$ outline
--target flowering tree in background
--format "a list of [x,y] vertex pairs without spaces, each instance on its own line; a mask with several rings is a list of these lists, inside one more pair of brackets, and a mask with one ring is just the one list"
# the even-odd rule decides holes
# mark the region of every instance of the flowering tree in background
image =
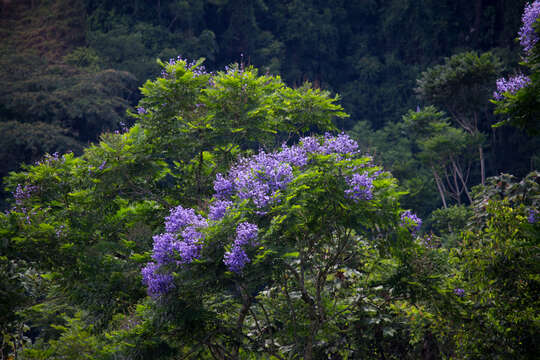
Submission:
[[503,115],[506,118],[495,126],[510,124],[527,131],[532,134],[536,134],[540,133],[540,102],[539,98],[540,90],[540,51],[538,43],[539,36],[538,29],[538,21],[540,17],[540,1],[536,0],[525,7],[522,17],[522,25],[518,33],[518,37],[523,50],[523,60],[522,64],[529,69],[530,75],[528,76],[521,74],[511,76],[508,80],[504,78],[497,80],[497,90],[493,96],[495,100],[493,102],[497,105],[496,113]]
[[[269,153],[262,151],[250,157],[242,158],[225,174],[218,174],[214,183],[215,193],[205,214],[179,206],[173,209],[165,220],[165,233],[155,236],[152,260],[141,272],[150,295],[165,308],[176,309],[182,303],[182,324],[190,317],[193,328],[179,330],[183,339],[190,339],[201,352],[206,351],[219,359],[236,359],[247,353],[265,353],[282,359],[296,353],[309,360],[323,356],[354,356],[359,350],[352,340],[354,329],[350,318],[366,304],[370,281],[366,254],[379,259],[390,258],[392,251],[412,244],[413,236],[422,221],[412,213],[400,211],[395,180],[358,151],[358,145],[346,135],[320,137],[304,137],[298,145],[284,146],[278,151]],[[346,342],[350,340],[346,347],[336,349],[334,344]]]

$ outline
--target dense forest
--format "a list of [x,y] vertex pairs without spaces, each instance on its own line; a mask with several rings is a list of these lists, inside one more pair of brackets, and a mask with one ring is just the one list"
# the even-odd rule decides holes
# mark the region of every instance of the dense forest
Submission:
[[2,0],[0,10],[0,182],[0,359],[536,359],[540,351],[540,260],[540,0]]

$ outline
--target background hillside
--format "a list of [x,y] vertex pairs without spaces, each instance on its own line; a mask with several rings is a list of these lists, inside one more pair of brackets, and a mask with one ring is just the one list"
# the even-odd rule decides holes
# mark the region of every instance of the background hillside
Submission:
[[[130,121],[125,110],[134,105],[140,96],[137,88],[160,72],[155,58],[166,60],[179,56],[190,59],[204,57],[207,70],[218,70],[233,62],[251,64],[265,72],[279,75],[293,88],[307,81],[338,94],[349,118],[339,120],[337,125],[346,131],[357,127],[358,134],[371,137],[358,140],[375,153],[383,151],[382,144],[374,144],[372,132],[398,123],[408,110],[430,104],[415,97],[416,79],[429,67],[443,62],[444,57],[468,50],[482,52],[490,50],[502,60],[501,74],[514,73],[519,59],[519,48],[515,40],[525,0],[432,1],[428,0],[364,1],[311,1],[213,0],[108,1],[104,0],[7,0],[2,2],[0,27],[1,73],[3,84],[0,94],[0,125],[2,133],[0,160],[0,177],[17,168],[20,163],[31,163],[47,152],[80,152],[83,146],[97,139],[102,132],[117,130]],[[487,168],[491,176],[505,170],[521,176],[531,169],[532,151],[527,138],[512,129],[495,130],[489,142]],[[483,130],[488,131],[495,118],[490,115]]]

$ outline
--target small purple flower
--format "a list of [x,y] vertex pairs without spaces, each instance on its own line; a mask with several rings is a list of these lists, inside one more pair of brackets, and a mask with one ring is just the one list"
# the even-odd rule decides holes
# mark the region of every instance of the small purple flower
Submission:
[[222,219],[225,215],[227,211],[227,209],[231,207],[233,203],[231,202],[233,201],[223,200],[215,200],[210,206],[209,214],[208,216],[211,220],[218,221]]
[[414,236],[419,229],[420,229],[422,222],[422,220],[416,215],[409,210],[405,211],[401,214],[401,222],[399,226],[404,227],[409,229]]
[[31,196],[39,190],[39,187],[34,185],[25,185],[24,187],[20,184],[18,184],[14,193],[13,194],[15,201],[17,206],[21,206],[25,200],[27,200],[31,198]]
[[179,55],[176,59],[172,58],[166,63],[166,68],[161,71],[161,76],[166,79],[174,78],[176,73],[176,68],[174,67],[178,64],[182,64],[186,70],[191,71],[195,77],[196,77],[208,74],[204,66],[202,65],[196,66],[197,62],[194,60],[190,62],[186,59],[184,59]]
[[497,89],[493,95],[496,100],[502,100],[505,93],[514,94],[520,89],[527,86],[531,82],[530,78],[522,74],[520,74],[515,76],[511,77],[507,80],[505,78],[501,78],[496,81]]
[[194,209],[188,208],[183,208],[181,205],[170,210],[170,215],[165,218],[165,228],[166,232],[171,233],[177,233],[180,229],[189,225],[194,225],[198,227],[206,227],[207,225],[206,220],[201,216],[195,213]]
[[159,273],[159,265],[154,263],[150,262],[141,270],[143,284],[147,285],[148,292],[151,297],[156,298],[167,293],[171,289],[174,287],[172,275]]
[[237,246],[233,246],[231,251],[224,253],[224,264],[232,271],[238,274],[242,271],[246,264],[250,262],[250,260],[247,256],[245,252],[241,247]]
[[143,107],[139,106],[138,108],[137,106],[137,111],[139,115],[146,114],[147,114],[147,110]]
[[311,153],[317,153],[321,152],[321,145],[319,139],[315,137],[305,137],[300,139],[300,142],[301,146],[306,152]]
[[358,143],[344,133],[339,134],[336,138],[327,133],[325,136],[325,141],[323,145],[323,152],[326,154],[336,154],[340,155],[345,154],[354,154],[358,152]]
[[219,199],[223,199],[227,198],[233,194],[234,190],[234,182],[224,177],[223,176],[223,175],[219,173],[216,175],[216,179],[214,182],[215,197]]
[[159,264],[167,264],[172,262],[174,258],[174,250],[178,248],[178,240],[176,236],[170,233],[166,233],[162,234],[153,236],[153,249],[152,258]]
[[247,222],[243,222],[237,225],[236,233],[236,237],[231,250],[224,254],[224,262],[230,270],[236,273],[240,273],[246,264],[250,262],[250,260],[242,247],[249,246],[255,246],[258,232],[258,228],[256,224],[252,224]]
[[428,234],[427,236],[426,234],[422,240],[422,244],[427,248],[436,248],[437,246],[433,238],[433,234]]
[[273,154],[268,154],[262,152],[250,158],[240,160],[231,170],[227,180],[222,177],[218,178],[214,184],[214,188],[219,191],[216,197],[221,198],[225,197],[223,189],[230,191],[235,190],[237,196],[241,199],[248,199],[252,200],[256,207],[260,209],[276,201],[278,191],[284,189],[293,178],[293,173],[291,165],[281,161]]
[[105,167],[107,163],[107,160],[104,160],[101,164],[98,169],[100,171],[104,170]]
[[195,226],[187,226],[182,233],[183,241],[176,243],[176,248],[181,258],[180,263],[187,264],[200,257],[200,252],[202,248],[200,241],[203,237],[202,233],[196,230]]
[[351,187],[345,191],[346,196],[357,201],[360,200],[370,200],[374,197],[372,192],[374,187],[373,183],[373,179],[367,174],[361,174],[355,173],[351,178],[347,179],[347,183]]
[[463,297],[465,294],[465,290],[461,288],[455,288],[453,291],[455,295],[459,297]]
[[59,238],[63,235],[65,227],[66,226],[62,225],[56,230],[56,236]]
[[258,227],[256,224],[252,224],[247,222],[243,222],[239,224],[238,223],[236,231],[237,235],[235,241],[235,246],[239,246],[252,245],[250,246],[257,245],[251,240],[256,240],[258,232]]
[[528,218],[528,222],[532,224],[536,223],[536,219],[535,214],[536,213],[534,209],[529,209]]
[[283,143],[281,151],[275,154],[275,158],[279,161],[283,162],[288,163],[293,166],[300,167],[305,166],[308,160],[307,155],[307,151],[303,147],[297,146],[293,146],[289,147],[284,144]]

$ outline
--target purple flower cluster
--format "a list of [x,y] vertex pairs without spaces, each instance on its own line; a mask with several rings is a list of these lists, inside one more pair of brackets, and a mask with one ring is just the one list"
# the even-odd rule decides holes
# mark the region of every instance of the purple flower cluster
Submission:
[[199,228],[207,226],[206,220],[201,216],[195,213],[194,209],[188,208],[183,208],[182,206],[178,206],[178,207],[171,209],[169,216],[165,218],[165,228],[166,232],[171,233],[175,233],[179,232],[183,228],[190,226],[194,226]]
[[497,87],[497,91],[495,91],[493,95],[496,100],[502,100],[505,93],[514,94],[520,89],[526,86],[531,82],[530,78],[522,74],[519,74],[508,79],[502,78],[498,79],[496,83]]
[[15,201],[15,205],[14,209],[21,212],[25,215],[26,223],[30,224],[30,215],[36,214],[32,211],[29,211],[25,204],[26,200],[30,199],[34,193],[36,193],[39,189],[39,187],[34,185],[25,185],[24,187],[20,184],[18,184],[13,194]]
[[139,115],[146,114],[147,114],[147,110],[144,107],[140,106],[138,107],[137,108],[137,112]]
[[[193,209],[186,209],[181,206],[179,206],[170,210],[170,214],[165,220],[165,233],[153,237],[154,244],[152,258],[155,261],[150,263],[143,269],[143,283],[147,285],[150,295],[154,296],[159,296],[172,287],[172,276],[167,275],[158,274],[160,267],[174,262],[178,265],[187,264],[200,257],[202,234],[199,230],[208,226],[207,221],[201,216],[196,214]],[[171,282],[170,284],[166,284],[167,280]]]
[[[335,155],[334,159],[338,161],[358,153],[358,144],[344,133],[334,137],[326,133],[325,138],[308,137],[302,138],[299,145],[290,146],[283,145],[279,152],[269,153],[263,151],[251,157],[240,159],[227,175],[218,174],[214,182],[215,194],[208,211],[208,219],[214,221],[220,221],[234,207],[235,200],[250,200],[258,210],[256,214],[264,214],[265,207],[279,200],[279,193],[287,188],[294,177],[294,169],[302,168],[308,164],[312,155]],[[143,270],[143,281],[148,287],[149,293],[154,297],[159,296],[172,287],[172,277],[163,273],[163,266],[169,264],[178,266],[190,263],[201,256],[203,234],[199,230],[208,226],[208,220],[195,213],[194,209],[187,209],[179,206],[171,210],[170,214],[165,220],[165,233],[154,236],[153,259]],[[235,238],[229,250],[225,252],[223,262],[230,271],[240,275],[247,264],[251,261],[246,252],[250,248],[257,245],[258,228],[256,224],[244,222],[237,225]],[[351,167],[343,177],[349,187],[345,192],[346,197],[356,200],[369,200],[373,198],[373,181],[377,173],[370,176],[364,171],[360,172]]]
[[222,200],[216,199],[210,206],[209,212],[208,216],[210,220],[218,221],[222,219],[225,215],[228,209],[232,206],[233,202],[228,200]]
[[[339,157],[358,153],[358,144],[347,135],[343,133],[335,137],[327,133],[322,141],[314,137],[301,138],[299,146],[290,146],[283,145],[280,151],[268,154],[263,152],[249,158],[242,159],[234,166],[226,177],[221,174],[217,175],[214,183],[215,197],[222,200],[229,199],[234,195],[241,199],[251,199],[256,207],[260,209],[277,201],[277,195],[279,191],[285,189],[293,178],[293,167],[304,167],[308,162],[310,154],[323,154],[327,155],[334,154]],[[372,198],[372,179],[366,175],[355,174],[349,181],[351,188],[348,194],[351,198],[368,200]]]
[[308,153],[315,153],[329,155],[329,154],[346,155],[353,155],[358,153],[358,143],[344,133],[334,136],[326,132],[322,144],[319,139],[315,137],[306,137],[300,139],[301,148]]
[[107,160],[104,160],[98,168],[99,172],[100,171],[104,170],[107,163]]
[[422,244],[427,248],[435,248],[437,247],[437,243],[436,242],[433,238],[433,234],[426,234],[422,240]]
[[414,236],[419,229],[420,229],[422,222],[422,220],[416,215],[409,210],[405,211],[401,214],[401,221],[400,226],[409,229],[412,233]]
[[148,292],[151,297],[156,298],[166,293],[175,286],[173,284],[173,279],[172,275],[160,273],[160,269],[158,264],[152,263],[148,263],[141,271],[144,282],[148,288]]
[[347,182],[350,187],[349,189],[345,190],[345,192],[348,197],[357,201],[360,200],[371,200],[373,197],[373,179],[367,174],[361,174],[355,173],[351,178],[347,179]]
[[358,146],[357,142],[352,139],[344,133],[339,134],[338,136],[334,137],[327,133],[325,136],[325,140],[323,144],[321,149],[324,154],[356,154],[358,151]]
[[454,292],[455,295],[459,297],[463,297],[465,294],[465,290],[461,288],[455,288],[453,292]]
[[534,28],[534,25],[540,16],[540,1],[536,0],[531,4],[527,5],[524,10],[522,17],[522,26],[518,32],[520,43],[524,50],[526,54],[530,54],[532,49],[538,41],[539,37]]
[[531,225],[532,224],[536,223],[535,210],[533,209],[529,209],[528,217],[528,221]]
[[[178,55],[176,59],[172,58],[167,62],[167,65],[171,66],[171,67],[175,65],[180,62],[185,64],[185,69],[191,71],[196,77],[207,74],[205,67],[202,65],[196,66],[197,62],[194,60],[190,62],[186,59],[184,59]],[[171,78],[175,76],[175,71],[174,67],[169,71],[167,68],[162,70],[161,77],[166,78]]]
[[54,163],[58,161],[64,161],[64,158],[60,156],[61,155],[57,152],[52,153],[54,154],[47,154],[40,160],[35,162],[35,165],[48,164]]
[[246,264],[250,262],[250,260],[244,250],[244,247],[257,245],[256,240],[258,232],[258,226],[247,222],[243,222],[238,225],[236,231],[236,237],[231,250],[225,253],[224,260],[225,265],[232,271],[236,273],[240,273]]
[[38,186],[32,185],[25,185],[24,187],[20,184],[18,184],[13,194],[15,201],[17,206],[22,206],[25,200],[29,199],[35,192],[39,189]]
[[293,174],[292,167],[288,163],[280,161],[274,154],[268,154],[262,152],[252,157],[245,159],[241,159],[237,165],[232,168],[227,179],[218,174],[214,187],[218,192],[215,197],[222,198],[227,198],[226,194],[232,191],[241,199],[251,199],[257,208],[263,208],[275,201],[278,191],[284,189],[293,178]]

